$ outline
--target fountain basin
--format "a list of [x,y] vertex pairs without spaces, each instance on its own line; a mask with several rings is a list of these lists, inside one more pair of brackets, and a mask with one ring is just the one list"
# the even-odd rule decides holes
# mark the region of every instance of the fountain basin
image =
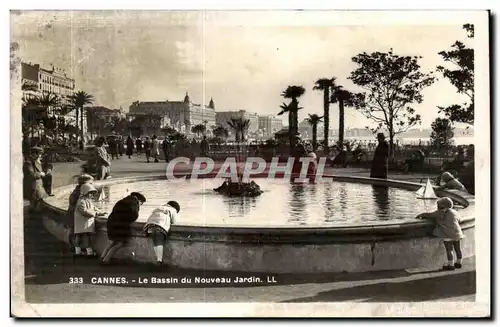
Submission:
[[[445,260],[445,252],[441,240],[432,236],[434,225],[431,221],[411,219],[412,217],[381,221],[346,222],[331,224],[266,224],[262,221],[235,223],[221,221],[209,222],[182,219],[183,209],[181,209],[181,221],[172,227],[170,238],[166,248],[164,262],[174,266],[197,269],[280,273],[351,272],[403,269],[415,268],[432,265],[440,266]],[[461,226],[466,237],[462,242],[462,250],[464,257],[474,256],[474,197],[463,192],[451,191],[437,192],[441,196],[449,196],[464,207],[459,211],[462,216]],[[117,257],[137,263],[150,263],[154,261],[152,245],[142,230],[145,222],[139,221],[133,224],[134,237],[131,243],[131,248],[118,253]],[[62,227],[66,218],[66,205],[60,205],[55,198],[49,198],[44,201],[47,214],[43,222],[48,230],[61,240],[67,242],[67,238]],[[371,185],[415,192],[421,185],[415,183],[357,177],[327,176],[336,182],[359,185]],[[146,176],[125,178],[99,182],[95,186],[114,186],[128,183],[155,182],[166,180],[165,176]],[[94,249],[101,253],[108,244],[106,232],[106,218],[98,218]],[[55,194],[69,194],[75,186],[70,185],[55,190]],[[311,221],[315,218],[315,211],[311,213]],[[180,198],[181,207],[186,199]],[[415,210],[413,217],[419,212]],[[375,219],[378,213],[373,213]],[[260,197],[266,197],[265,193]]]

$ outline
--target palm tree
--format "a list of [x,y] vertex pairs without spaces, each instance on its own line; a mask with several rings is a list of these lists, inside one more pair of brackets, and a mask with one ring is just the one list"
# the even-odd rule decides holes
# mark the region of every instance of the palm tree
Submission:
[[27,134],[31,134],[33,138],[36,127],[38,127],[41,121],[43,121],[44,115],[44,109],[40,105],[39,98],[35,96],[31,96],[23,98],[22,111],[22,121],[23,133]]
[[39,97],[38,98],[39,105],[45,110],[47,116],[48,116],[50,112],[51,114],[55,114],[56,108],[60,103],[60,98],[56,95],[52,93],[45,93]]
[[22,91],[27,91],[36,92],[38,91],[38,87],[36,83],[31,81],[24,81],[21,87]]
[[83,124],[83,115],[84,111],[83,107],[86,105],[91,104],[94,102],[94,97],[90,94],[84,91],[77,91],[77,92],[70,96],[69,95],[69,99],[71,103],[76,109],[76,121],[77,121],[76,125],[78,126],[78,117],[80,113],[80,133],[81,141],[83,142],[84,137]]
[[331,103],[339,103],[339,138],[338,143],[341,148],[344,142],[344,122],[345,118],[344,109],[345,106],[352,107],[353,105],[352,99],[353,95],[352,93],[346,90],[340,85],[336,85],[332,87],[332,94],[330,100]]
[[[290,150],[292,151],[295,141],[295,136],[298,132],[298,110],[302,109],[298,107],[298,98],[302,96],[305,92],[304,86],[290,85],[282,92],[281,96],[286,99],[290,99],[292,100],[287,107],[289,115],[289,134]],[[284,113],[285,107],[284,109],[282,104],[282,112],[279,113],[279,115]]]
[[316,114],[309,114],[309,116],[306,120],[312,127],[313,131],[312,132],[312,141],[313,151],[316,151],[317,147],[317,125],[322,121],[323,117],[324,116],[319,116]]
[[240,142],[245,142],[245,136],[250,124],[250,120],[241,118],[232,118],[226,123],[234,130],[235,134],[236,141],[239,145]]
[[321,78],[316,81],[313,90],[318,90],[323,91],[323,102],[324,124],[324,146],[326,152],[329,148],[328,140],[329,134],[329,114],[330,94],[330,90],[335,84],[336,77],[328,79],[329,78]]
[[216,126],[213,130],[213,134],[217,137],[225,139],[229,136],[229,132],[228,131],[225,127],[221,126]]
[[201,133],[202,134],[205,133],[206,129],[206,126],[203,124],[196,124],[198,125],[194,125],[191,129],[191,132],[194,133],[199,137]]

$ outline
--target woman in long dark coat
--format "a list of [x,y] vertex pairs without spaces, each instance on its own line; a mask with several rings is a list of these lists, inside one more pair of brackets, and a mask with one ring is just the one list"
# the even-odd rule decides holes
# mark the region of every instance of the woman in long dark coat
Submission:
[[385,137],[383,133],[378,133],[377,135],[378,145],[375,150],[374,156],[373,158],[370,177],[375,178],[387,179],[388,171],[388,164],[389,148],[388,144],[385,140]]
[[126,154],[129,158],[130,159],[133,154],[134,150],[134,142],[130,135],[129,137],[128,135],[127,141],[127,145]]
[[43,150],[38,147],[32,147],[31,150],[31,158],[23,163],[23,192],[24,198],[30,201],[30,210],[34,211],[38,209],[38,206],[41,200],[42,199],[48,196],[45,189],[43,185],[43,179],[51,172],[45,172],[42,167],[42,161],[41,161]]
[[147,200],[141,193],[133,192],[130,195],[118,201],[113,208],[113,209],[107,220],[107,231],[108,237],[111,242],[102,254],[101,259],[101,263],[107,263],[119,249],[127,245],[132,237],[132,232],[131,225],[138,219],[140,207]]

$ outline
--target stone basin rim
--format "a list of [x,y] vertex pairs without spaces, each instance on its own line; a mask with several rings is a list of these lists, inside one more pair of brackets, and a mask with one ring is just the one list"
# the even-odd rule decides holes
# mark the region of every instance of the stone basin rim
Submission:
[[[399,223],[377,224],[354,224],[343,226],[322,227],[318,226],[301,226],[295,227],[275,225],[266,227],[237,225],[176,225],[172,226],[172,233],[188,234],[193,233],[224,234],[294,235],[305,234],[336,234],[340,235],[355,234],[380,233],[384,234],[393,232],[402,233],[416,228],[419,229],[434,226],[434,222],[427,220],[416,220]],[[405,181],[380,179],[353,176],[333,175],[328,174],[322,177],[338,181],[385,186],[409,190],[416,190],[424,184]],[[99,187],[109,185],[120,184],[152,180],[167,180],[168,178],[164,175],[140,175],[136,176],[117,178],[101,181],[97,181],[93,184]],[[473,203],[474,197],[468,193],[457,191],[440,191],[439,194],[448,196],[466,207]],[[67,210],[53,205],[43,199],[44,206],[50,211],[63,215],[67,213]],[[462,217],[461,224],[462,228],[470,228],[474,227],[475,217]],[[140,232],[145,224],[144,222],[135,222],[132,226],[139,236],[144,236]],[[100,229],[105,229],[107,218],[98,217],[96,221]],[[54,194],[58,191],[67,192],[73,189],[75,185],[67,185],[55,189]],[[217,175],[213,173],[198,176],[201,178],[212,178]],[[184,177],[189,178],[191,174],[187,173],[179,173],[176,177],[180,178]],[[260,178],[259,173],[251,177]]]

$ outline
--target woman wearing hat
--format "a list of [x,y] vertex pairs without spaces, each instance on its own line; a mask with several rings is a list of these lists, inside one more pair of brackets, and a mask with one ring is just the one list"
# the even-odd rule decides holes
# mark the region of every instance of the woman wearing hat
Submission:
[[44,187],[43,182],[44,177],[51,172],[45,172],[42,167],[42,156],[43,150],[39,147],[33,147],[30,154],[31,158],[23,163],[23,194],[24,198],[30,201],[30,210],[37,210],[40,200],[48,196]]
[[102,180],[110,177],[110,172],[111,160],[109,155],[104,146],[105,142],[104,136],[98,139],[96,146],[96,164],[97,176],[97,180]]
[[388,171],[388,164],[389,148],[388,144],[385,140],[385,137],[383,133],[378,133],[377,135],[378,145],[375,150],[374,156],[372,162],[371,172],[370,177],[375,178],[387,179]]
[[[442,197],[437,202],[437,210],[433,212],[420,214],[416,217],[419,219],[427,219],[425,218],[435,219],[436,223],[436,226],[433,232],[433,235],[442,239],[444,243],[448,262],[443,266],[443,270],[452,270],[462,267],[462,254],[460,245],[460,241],[464,236],[460,226],[460,218],[458,212],[453,209],[453,201],[447,197]],[[454,259],[453,250],[455,250],[456,256],[456,262]]]
[[96,254],[92,247],[92,236],[95,232],[95,217],[99,215],[103,215],[104,213],[99,212],[97,208],[94,204],[92,198],[96,195],[98,191],[92,184],[87,183],[80,186],[80,196],[76,204],[74,216],[75,251],[76,255],[82,255],[82,248],[86,248],[86,256],[95,256]]

